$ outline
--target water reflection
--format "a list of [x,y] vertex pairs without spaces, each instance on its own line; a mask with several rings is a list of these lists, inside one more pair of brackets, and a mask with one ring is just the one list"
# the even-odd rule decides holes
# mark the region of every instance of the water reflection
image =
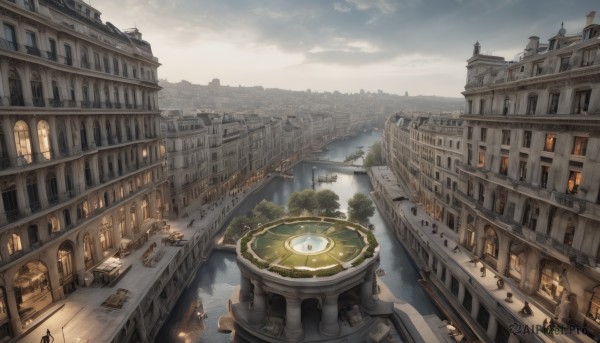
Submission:
[[[214,252],[205,265],[198,270],[198,274],[188,289],[184,292],[158,336],[155,342],[183,342],[184,338],[177,336],[181,331],[186,333],[185,341],[214,343],[229,342],[229,335],[217,333],[217,320],[220,315],[226,313],[228,300],[235,286],[239,284],[240,278],[234,254],[225,252]],[[315,175],[323,174],[338,174],[337,183],[314,183],[315,190],[330,189],[340,196],[341,211],[347,213],[347,201],[357,192],[370,193],[372,188],[366,175],[353,175],[355,167],[310,163],[302,163],[294,166],[294,179],[275,179],[258,192],[250,195],[237,209],[235,215],[248,215],[255,205],[264,199],[275,202],[280,205],[286,205],[289,195],[294,192],[313,187],[312,178],[312,166],[317,167]],[[439,313],[417,282],[419,276],[417,267],[411,263],[405,250],[387,227],[378,210],[370,221],[375,225],[374,233],[380,244],[381,266],[386,272],[384,279],[389,288],[397,297],[406,301],[412,305],[422,314]],[[358,146],[364,146],[365,150],[375,142],[380,140],[380,134],[366,134],[347,140],[334,143],[324,155],[332,160],[341,161]],[[208,317],[203,323],[197,324],[198,319],[187,315],[188,311],[193,311],[198,296],[202,297]]]

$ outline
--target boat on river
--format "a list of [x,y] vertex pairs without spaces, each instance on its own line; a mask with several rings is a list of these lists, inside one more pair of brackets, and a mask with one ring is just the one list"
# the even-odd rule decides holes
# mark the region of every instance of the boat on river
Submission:
[[325,175],[319,175],[318,178],[318,182],[336,182],[338,177],[337,174],[327,174]]

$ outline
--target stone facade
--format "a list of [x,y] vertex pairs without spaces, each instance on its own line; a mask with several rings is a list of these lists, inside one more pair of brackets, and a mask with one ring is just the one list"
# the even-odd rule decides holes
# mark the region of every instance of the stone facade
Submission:
[[[502,57],[482,55],[477,42],[467,66],[467,84],[463,93],[465,98],[463,162],[460,168],[461,180],[458,195],[462,202],[460,239],[463,245],[485,260],[489,266],[519,285],[520,289],[554,313],[562,312],[560,320],[600,331],[600,274],[597,267],[600,242],[600,139],[598,135],[600,107],[600,25],[593,23],[595,12],[588,14],[583,31],[570,35],[563,26],[546,44],[541,44],[538,37],[531,37],[518,61],[504,61]],[[569,309],[561,310],[568,303]]]
[[36,318],[78,285],[82,286],[91,281],[93,268],[119,250],[122,241],[134,244],[146,237],[146,233],[162,215],[165,178],[163,167],[165,153],[159,133],[158,86],[156,73],[159,63],[137,29],[122,32],[110,24],[101,22],[99,12],[82,1],[17,0],[3,2],[0,16],[4,34],[0,41],[0,107],[2,112],[0,138],[0,275],[0,339],[19,335]]

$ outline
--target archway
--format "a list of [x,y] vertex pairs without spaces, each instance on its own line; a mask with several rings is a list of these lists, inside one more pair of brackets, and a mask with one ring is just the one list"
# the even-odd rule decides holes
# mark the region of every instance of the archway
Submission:
[[495,260],[498,258],[499,248],[499,242],[497,232],[489,225],[485,227],[485,238],[484,251],[485,255],[490,257]]
[[50,289],[48,270],[45,264],[38,260],[32,260],[21,267],[14,277],[14,291],[18,309],[18,313],[22,322],[26,325],[44,308],[53,302],[52,296]]
[[58,273],[60,285],[63,286],[64,292],[68,294],[75,290],[75,283],[77,279],[75,273],[75,262],[73,242],[69,241],[65,241],[60,245],[57,253],[58,265]]

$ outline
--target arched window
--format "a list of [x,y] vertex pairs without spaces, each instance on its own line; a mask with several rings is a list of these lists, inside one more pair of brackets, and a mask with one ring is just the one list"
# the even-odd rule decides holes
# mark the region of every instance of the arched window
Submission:
[[63,121],[57,120],[56,122],[57,126],[58,136],[58,147],[59,151],[62,156],[67,156],[68,152],[67,146],[66,129]]
[[20,79],[19,75],[14,67],[11,67],[9,70],[8,78],[10,97],[10,106],[24,106],[23,94],[22,89],[21,79]]
[[489,226],[487,226],[485,231],[486,235],[485,242],[485,254],[486,254],[496,259],[498,258],[499,246],[498,237],[494,229]]
[[65,285],[71,283],[75,281],[74,274],[74,260],[75,262],[73,244],[69,241],[65,241],[60,245],[57,253],[58,265],[58,273],[61,285]]
[[105,100],[105,107],[107,108],[111,108],[113,107],[111,101],[110,102],[110,97],[109,90],[107,86],[106,85],[103,89]]
[[103,217],[99,236],[101,245],[103,252],[113,247],[112,240],[113,242],[112,236],[113,222],[112,215]]
[[101,108],[100,95],[99,87],[97,83],[94,83],[93,88],[94,100],[93,107],[96,108]]
[[68,230],[72,224],[70,213],[71,212],[67,209],[65,209],[64,211],[63,209],[63,214],[66,227]]
[[32,163],[31,144],[28,125],[24,120],[20,120],[15,123],[13,131],[17,155],[19,159],[18,163],[26,164],[27,163]]
[[40,120],[37,126],[39,147],[41,155],[47,160],[51,160],[50,132],[50,128],[48,122],[44,120]]
[[142,205],[141,205],[143,220],[145,220],[149,219],[150,215],[149,214],[149,210],[148,201],[146,197],[142,200]]
[[134,120],[135,139],[137,139],[135,140],[140,139],[140,131],[138,121],[136,117]]
[[107,140],[111,143],[109,144],[114,144],[115,142],[112,136],[112,129],[111,125],[110,120],[106,120],[105,124],[105,128],[107,137]]
[[54,107],[59,107],[61,106],[60,93],[57,81],[56,80],[52,80],[52,93],[53,97],[51,100],[51,105]]
[[121,107],[119,94],[119,90],[118,87],[114,87],[114,94],[115,108],[120,109]]
[[33,105],[37,107],[41,107],[45,106],[43,91],[41,78],[37,72],[32,72],[32,74],[30,82],[32,95],[32,99]]
[[7,244],[8,252],[11,256],[18,252],[20,252],[22,249],[21,239],[19,234],[15,232],[14,232],[10,234]]
[[84,80],[82,86],[82,107],[87,108],[91,107],[89,93],[89,89],[88,82]]
[[127,118],[125,118],[125,125],[127,141],[131,141],[133,137],[129,119]]

